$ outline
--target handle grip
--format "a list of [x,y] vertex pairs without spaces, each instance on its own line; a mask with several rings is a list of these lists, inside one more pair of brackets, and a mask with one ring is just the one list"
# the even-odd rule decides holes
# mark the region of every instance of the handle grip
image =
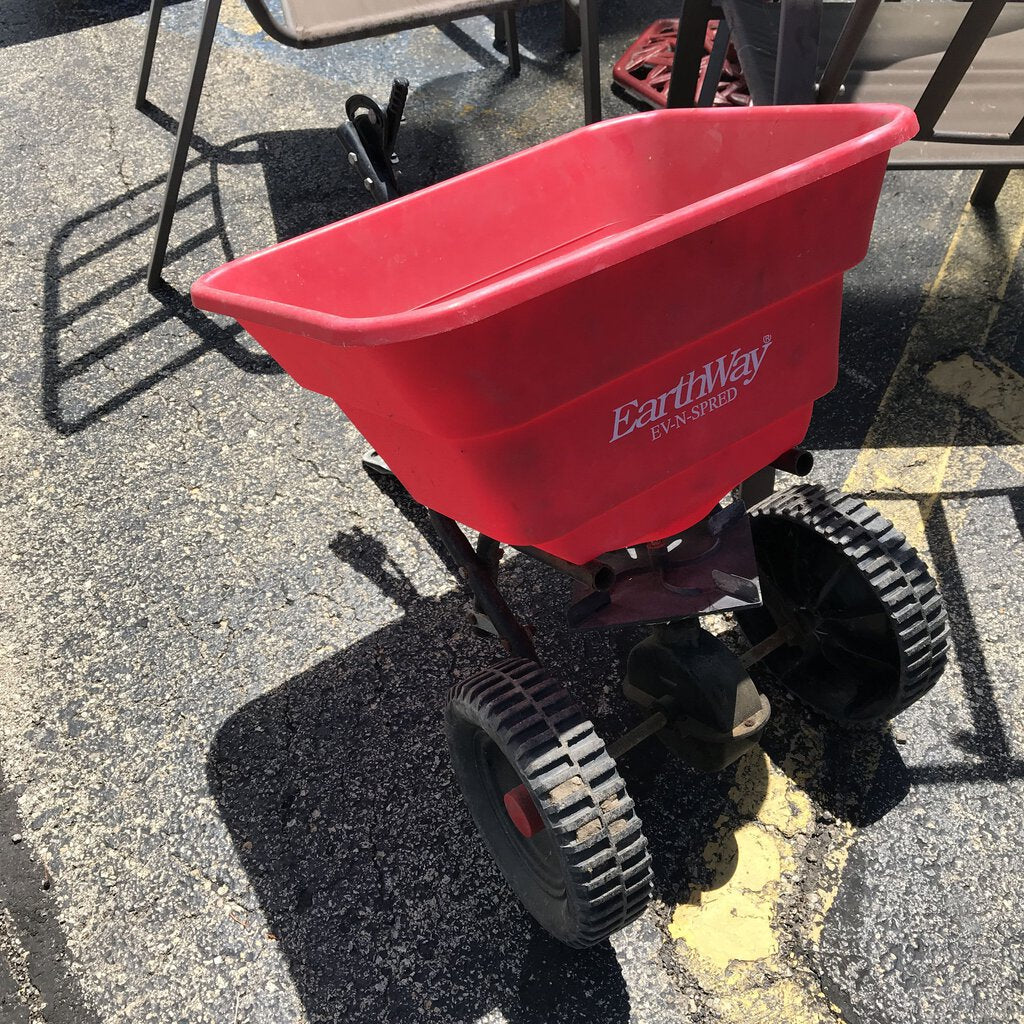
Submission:
[[385,152],[389,155],[394,153],[402,118],[406,104],[409,88],[409,81],[403,77],[397,77],[393,81],[390,95],[385,114],[384,123],[383,139]]

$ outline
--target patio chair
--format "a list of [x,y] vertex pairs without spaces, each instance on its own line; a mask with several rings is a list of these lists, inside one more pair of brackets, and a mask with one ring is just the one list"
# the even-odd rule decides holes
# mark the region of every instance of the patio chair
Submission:
[[[318,48],[480,14],[496,16],[496,43],[504,43],[513,76],[520,70],[516,9],[533,0],[282,0],[283,22],[273,15],[264,0],[243,0],[256,21],[268,36],[286,46],[302,49]],[[221,6],[223,0],[207,0],[187,93],[178,128],[147,276],[147,287],[153,291],[160,283],[169,238]],[[582,48],[585,106],[589,122],[598,99],[596,0],[563,0],[566,49]],[[146,97],[164,0],[152,0],[135,102],[138,109],[146,110]]]
[[[897,102],[915,108],[921,128],[915,138],[893,150],[889,165],[891,169],[976,168],[983,171],[970,199],[975,206],[994,204],[1010,170],[1024,165],[1024,4],[1006,4],[1004,0],[974,0],[968,3],[933,0],[903,3],[857,0],[853,3],[815,0],[718,0],[755,104],[858,102]],[[669,106],[692,105],[697,73],[697,34],[712,15],[711,0],[684,0]]]

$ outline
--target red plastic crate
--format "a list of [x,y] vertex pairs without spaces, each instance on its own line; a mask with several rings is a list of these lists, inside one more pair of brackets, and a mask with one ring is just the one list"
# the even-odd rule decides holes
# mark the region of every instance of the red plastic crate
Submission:
[[[678,31],[678,19],[664,18],[653,22],[625,52],[613,67],[613,79],[624,89],[638,99],[654,106],[665,107],[670,82]],[[731,43],[728,47],[713,102],[713,106],[749,106],[751,99],[735,48]],[[707,28],[704,43],[705,56],[701,60],[694,100],[698,100],[704,82],[718,25],[718,21],[710,21]]]
[[234,316],[302,386],[333,397],[421,503],[509,544],[534,546],[579,563],[615,548],[671,535],[699,520],[734,486],[804,438],[814,400],[835,386],[843,271],[864,258],[889,150],[917,131],[913,112],[890,104],[655,111],[602,122],[224,266],[204,276],[191,290],[197,307]]

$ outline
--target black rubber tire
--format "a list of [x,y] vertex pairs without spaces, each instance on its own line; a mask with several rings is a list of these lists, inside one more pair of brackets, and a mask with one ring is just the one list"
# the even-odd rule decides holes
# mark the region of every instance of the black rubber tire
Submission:
[[[446,716],[447,735],[456,776],[479,831],[511,888],[542,927],[565,944],[580,948],[597,944],[641,915],[650,897],[652,876],[647,845],[638,816],[614,762],[592,726],[565,689],[534,662],[508,658],[451,689]],[[525,839],[513,825],[502,802],[503,794],[523,782],[546,825],[533,839]]]
[[771,653],[763,663],[802,701],[833,720],[849,725],[874,726],[895,716],[925,695],[936,683],[945,668],[949,643],[948,615],[932,578],[916,551],[890,521],[859,498],[811,484],[800,484],[774,494],[749,511],[765,607],[736,613],[738,623],[752,645],[770,636],[787,617],[801,626],[798,640]]

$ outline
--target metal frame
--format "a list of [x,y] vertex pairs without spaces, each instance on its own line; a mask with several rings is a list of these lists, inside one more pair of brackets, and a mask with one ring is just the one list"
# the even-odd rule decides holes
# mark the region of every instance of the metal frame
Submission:
[[816,72],[822,0],[782,0],[773,100],[773,105],[806,104],[815,102]]
[[511,73],[514,77],[518,77],[521,71],[521,59],[518,38],[518,27],[515,8],[507,8],[502,14],[500,23],[502,27],[502,33]]
[[[666,697],[652,696],[643,685],[643,666],[630,658],[625,694],[650,712],[644,720],[608,746],[609,753],[617,759],[650,737],[661,734],[672,749],[703,770],[716,770],[731,761],[756,740],[771,713],[768,704],[752,684],[746,670],[791,639],[791,627],[785,626],[739,656],[709,638],[714,650],[704,650],[699,675],[703,688],[736,690],[733,700],[711,702],[726,712],[725,716],[695,712],[688,698],[693,687],[690,678],[669,681],[659,674],[655,689],[670,688]],[[520,622],[504,598],[497,579],[502,543],[481,533],[475,548],[460,525],[449,517],[428,508],[428,518],[471,595],[470,618],[477,628],[498,638],[509,655],[537,662],[538,658],[530,627]],[[698,537],[692,558],[682,557],[680,567],[691,563],[698,573],[712,551],[719,563],[738,542],[724,536],[742,526],[739,547],[748,547],[751,563],[754,557],[747,513],[741,502],[715,512],[693,530],[704,527],[714,542],[701,552]],[[599,560],[580,566],[534,548],[518,547],[521,552],[576,582],[575,597],[581,585],[603,591],[614,589],[619,572],[612,563],[629,552],[613,552]],[[814,459],[804,449],[792,449],[745,483],[764,498],[772,492],[776,466],[801,476],[810,471]],[[714,609],[708,608],[675,614],[668,623],[658,617],[648,640],[634,649],[671,645],[661,633],[702,634],[699,617]],[[668,549],[660,545],[647,545],[650,573],[668,557]],[[760,589],[752,578],[754,593],[736,602],[737,609],[760,604]],[[364,461],[372,473],[393,475],[375,454]],[[601,626],[645,622],[643,618],[618,621],[614,618]],[[621,577],[628,584],[635,574],[627,564]],[[573,619],[574,604],[569,604],[569,625],[581,625]],[[682,647],[675,655],[688,656]]]
[[720,20],[716,32],[697,103],[697,107],[709,107],[713,105],[724,66],[731,38],[731,32],[725,20]]
[[704,54],[704,42],[708,21],[712,19],[712,0],[682,0],[676,39],[676,47],[666,100],[666,108],[694,107],[701,60]]
[[[934,128],[987,37],[1007,0],[972,0],[959,27],[931,78],[915,109],[920,127],[918,138],[925,140],[935,137]],[[991,141],[996,141],[998,137],[990,136]]]
[[599,0],[564,0],[564,33],[566,50],[573,49],[575,44],[581,51],[584,99],[584,123],[588,125],[602,120],[602,108],[600,71]]
[[[675,50],[666,101],[666,108],[709,107],[713,105],[731,39],[731,30],[723,18],[721,10],[709,0],[682,0],[678,25]],[[700,64],[704,54],[704,43],[708,22],[718,19],[719,23],[699,95],[694,98],[700,77]]]
[[823,103],[832,103],[838,97],[843,84],[874,17],[883,0],[857,0],[845,24],[824,71],[819,86],[817,101]]
[[[168,176],[146,279],[147,287],[152,291],[160,284],[169,238],[191,141],[221,7],[222,0],[207,0],[186,96],[175,139]],[[152,0],[147,35],[136,98],[136,107],[143,111],[147,103],[146,95],[152,64],[158,26],[165,0]]]
[[[1001,134],[936,132],[935,127],[956,92],[1006,4],[1006,0],[971,0],[963,19],[931,77],[915,108],[920,128],[916,139],[923,141],[960,141],[972,143],[1017,144],[1024,142],[1024,117],[1011,134]],[[835,99],[880,4],[880,0],[857,0],[826,68],[817,102],[828,102]],[[1010,169],[1022,166],[1018,160],[1000,161],[997,154],[992,166],[983,170],[969,200],[974,206],[994,205]],[[924,163],[925,167],[950,166],[940,159],[933,163]],[[954,161],[951,166],[962,166],[962,161]]]
[[[1024,117],[1010,134],[971,132],[938,132],[935,127],[992,30],[1007,0],[973,0],[965,6],[965,15],[931,77],[915,108],[920,127],[916,140],[924,142],[959,142],[992,146],[992,153],[966,163],[963,157],[936,156],[913,159],[893,157],[892,168],[911,169],[981,167],[982,173],[971,196],[972,205],[983,206],[994,204],[1010,170],[1024,166],[1020,158],[999,152],[1001,147],[1024,145]],[[773,103],[835,103],[882,0],[856,0],[817,85],[815,81],[823,0],[781,0],[781,8]],[[692,95],[699,67],[708,0],[684,0],[676,52],[669,92],[669,106],[692,106]]]
[[[1015,163],[1005,167],[988,167],[982,171],[970,198],[971,203],[976,206],[989,206],[994,204],[1002,188],[1006,181],[1010,170],[1020,165]],[[1009,137],[1009,143],[1015,145],[1024,144],[1024,116]]]
[[[778,469],[803,477],[813,469],[813,455],[805,449],[794,447],[740,485],[737,502],[712,512],[702,521],[666,541],[610,552],[581,566],[530,546],[516,546],[517,550],[575,582],[568,612],[569,625],[586,628],[691,618],[707,613],[761,604],[749,528],[735,532],[738,524],[747,522],[747,508],[772,495]],[[427,509],[429,520],[474,598],[473,618],[477,626],[500,637],[510,655],[537,659],[531,636],[507,605],[496,582],[501,553],[501,543],[481,533],[475,549],[458,523],[441,513]],[[624,599],[625,605],[613,615],[590,619],[592,613],[608,605],[611,593],[619,594],[619,584],[631,592],[648,577],[655,590],[662,587],[675,596],[674,611],[652,616],[636,613],[641,606]],[[697,577],[712,573],[718,594],[709,604],[708,595],[696,587]],[[392,474],[375,454],[363,462],[374,474]],[[684,587],[668,585],[666,572],[690,573]],[[717,567],[706,564],[709,552],[715,551]]]
[[[160,284],[171,230],[193,133],[221,8],[222,0],[206,0],[200,31],[181,115],[173,147],[167,182],[146,277],[147,288],[153,292]],[[328,46],[356,38],[352,36],[299,37],[290,32],[271,15],[261,0],[245,0],[246,6],[262,29],[272,38],[286,46],[302,49]],[[136,108],[146,113],[149,105],[147,97],[160,21],[166,0],[151,0],[135,100]],[[496,27],[496,39],[504,41],[511,73],[518,76],[521,65],[515,7],[504,6]],[[584,37],[584,61],[592,54],[586,31]]]
[[498,542],[484,535],[480,535],[476,551],[461,528],[454,520],[432,510],[427,510],[431,523],[450,555],[459,567],[462,576],[474,598],[477,612],[486,617],[503,643],[510,655],[536,661],[537,655],[530,635],[508,606],[497,584],[496,576],[500,547]]

